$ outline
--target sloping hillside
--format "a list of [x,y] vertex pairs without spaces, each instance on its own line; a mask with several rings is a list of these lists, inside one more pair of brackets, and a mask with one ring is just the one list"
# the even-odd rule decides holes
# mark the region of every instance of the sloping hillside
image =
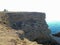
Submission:
[[[40,44],[37,44],[37,42],[32,42],[27,39],[22,40],[19,38],[18,34],[16,34],[16,32],[18,33],[19,32],[11,28],[6,26],[6,25],[3,24],[0,24],[0,45],[40,45]],[[21,32],[21,33],[23,33]],[[42,45],[42,44],[41,45]]]

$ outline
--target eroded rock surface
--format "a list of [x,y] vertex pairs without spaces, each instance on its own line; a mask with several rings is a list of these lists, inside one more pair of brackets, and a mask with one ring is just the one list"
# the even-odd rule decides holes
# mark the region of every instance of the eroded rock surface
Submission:
[[[7,12],[9,13],[5,13],[5,14],[7,18],[5,20],[8,22],[5,22],[5,23],[14,29],[20,30],[24,31],[24,36],[21,37],[23,37],[33,41],[34,40],[38,39],[40,42],[46,42],[51,40],[51,37],[49,36],[51,32],[48,28],[48,26],[45,20],[45,13],[33,12]],[[8,20],[9,21],[7,21],[7,20]]]
[[[51,34],[51,31],[48,29],[48,26],[45,20],[45,13],[39,13],[39,12],[0,12],[0,22],[1,24],[5,24],[8,27],[12,28],[10,29],[12,32],[10,32],[8,31],[8,32],[6,32],[6,34],[5,35],[9,34],[10,37],[12,36],[12,37],[14,37],[14,40],[13,41],[17,39],[15,39],[17,37],[21,39],[23,39],[25,38],[31,41],[36,41],[43,44],[48,43],[50,45],[49,43],[51,43],[51,42],[53,40],[52,37],[50,35]],[[10,39],[9,37],[7,38],[7,43]],[[14,43],[10,45],[14,45]],[[15,36],[17,36],[15,37]],[[16,41],[15,42],[16,43]],[[4,29],[4,28],[3,28]],[[7,30],[6,30],[7,31]],[[10,35],[11,35],[11,36]],[[12,35],[13,35],[13,36]],[[6,37],[5,37],[6,38]],[[8,43],[9,44],[9,43]],[[27,44],[26,44],[27,45]]]

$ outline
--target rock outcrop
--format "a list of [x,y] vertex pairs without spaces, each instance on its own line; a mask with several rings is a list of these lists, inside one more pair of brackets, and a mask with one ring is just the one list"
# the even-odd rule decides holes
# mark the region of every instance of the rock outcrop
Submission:
[[60,31],[59,33],[53,34],[51,35],[58,37],[60,37]]
[[[36,40],[36,39],[40,41],[42,43],[43,42],[47,42],[51,40],[51,37],[49,36],[51,32],[48,28],[48,26],[45,20],[45,13],[33,12],[7,12],[9,13],[4,13],[2,17],[4,17],[1,19],[5,18],[2,22],[10,26],[15,29],[24,31],[24,36],[21,36],[28,39],[32,41]],[[6,21],[7,21],[7,22],[6,23]]]
[[[31,44],[34,43],[34,45],[35,45],[35,43],[30,41],[37,41],[38,43],[47,44],[47,43],[50,45],[49,43],[51,43],[54,40],[52,38],[50,35],[51,34],[51,31],[48,29],[48,26],[45,20],[45,13],[39,13],[39,12],[0,12],[0,23],[6,25],[5,27],[7,26],[7,27],[10,27],[9,31],[8,30],[6,30],[7,32],[5,32],[6,36],[8,34],[8,36],[4,38],[7,38],[7,40],[5,39],[4,40],[6,40],[7,42],[10,43],[8,42],[10,39],[9,36],[13,39],[14,38],[14,40],[17,40],[15,39],[17,37],[17,39],[20,38],[20,40],[23,40],[24,41],[24,39],[26,38],[28,42],[27,43],[30,42]],[[14,43],[9,45],[14,45]],[[4,28],[3,28],[3,31],[5,30]],[[21,41],[19,41],[20,43]],[[3,27],[1,26],[1,27]],[[10,30],[12,30],[10,31]],[[31,40],[29,41],[29,40]],[[3,34],[4,35],[4,34]],[[11,37],[12,36],[12,37]],[[3,41],[2,41],[3,42]],[[4,42],[5,43],[5,42]],[[37,44],[37,43],[36,44]],[[6,45],[7,45],[7,44]],[[27,45],[27,44],[26,44]]]

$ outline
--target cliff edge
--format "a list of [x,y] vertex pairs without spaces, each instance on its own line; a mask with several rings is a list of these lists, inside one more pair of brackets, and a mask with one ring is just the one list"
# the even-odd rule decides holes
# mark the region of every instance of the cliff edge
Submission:
[[[40,13],[40,12],[0,12],[0,24],[2,24],[2,26],[1,27],[3,27],[3,25],[6,25],[4,28],[0,29],[1,30],[3,29],[3,32],[5,30],[5,32],[4,33],[6,33],[6,35],[5,36],[7,36],[8,35],[9,37],[4,37],[4,40],[6,40],[6,41],[10,39],[9,37],[11,37],[11,38],[14,37],[14,38],[18,37],[17,39],[20,38],[21,40],[24,40],[26,38],[27,40],[29,40],[29,41],[35,41],[41,44],[46,44],[47,45],[47,43],[49,44],[49,43],[51,43],[52,40],[52,37],[50,35],[51,34],[51,31],[48,29],[48,26],[45,20],[46,17],[45,17],[45,13]],[[8,30],[7,29],[5,30],[5,27],[7,27],[8,28]],[[15,44],[10,44],[10,45],[15,45]],[[2,41],[3,39],[0,38]],[[6,38],[8,39],[6,40]],[[11,28],[9,29],[9,28]],[[2,33],[4,35],[4,34]],[[12,35],[10,36],[10,35]],[[9,42],[8,43],[9,44]],[[29,43],[27,42],[27,43]],[[9,28],[8,27],[9,27]],[[9,31],[10,31],[10,32]],[[12,37],[11,37],[12,36]],[[15,39],[14,39],[15,40]],[[4,42],[5,43],[5,42]],[[15,42],[16,43],[16,42]],[[6,44],[7,45],[7,44]],[[17,45],[17,44],[16,44]],[[27,44],[26,45],[27,45]]]

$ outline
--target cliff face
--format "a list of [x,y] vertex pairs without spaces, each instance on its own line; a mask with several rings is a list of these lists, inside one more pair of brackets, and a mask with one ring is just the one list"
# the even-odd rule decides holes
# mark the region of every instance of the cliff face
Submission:
[[15,29],[24,31],[24,36],[22,37],[28,38],[30,40],[36,40],[37,39],[42,41],[40,42],[45,42],[49,40],[50,42],[51,38],[50,40],[51,37],[49,36],[51,31],[48,29],[48,26],[45,20],[45,13],[33,12],[16,12],[14,13],[6,13],[6,16],[7,14],[9,18],[8,19],[10,23],[10,26]]
[[[37,40],[42,43],[43,42],[47,42],[51,40],[51,37],[49,36],[51,32],[48,28],[48,25],[46,24],[45,17],[45,13],[33,12],[15,12],[11,13],[13,12],[7,12],[9,13],[5,13],[5,14],[7,18],[4,20],[8,21],[3,23],[5,23],[14,29],[19,30],[25,31],[24,32],[24,36],[21,37],[26,38],[33,41],[36,40]],[[7,24],[7,22],[8,22],[8,23]]]

